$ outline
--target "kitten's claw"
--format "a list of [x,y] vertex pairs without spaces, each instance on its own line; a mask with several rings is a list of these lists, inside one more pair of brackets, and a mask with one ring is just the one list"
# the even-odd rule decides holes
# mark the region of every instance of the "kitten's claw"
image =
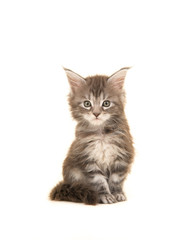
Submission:
[[118,202],[117,201],[115,197],[111,194],[103,194],[101,195],[100,196],[100,202],[106,204],[110,204]]
[[114,196],[118,202],[124,201],[128,200],[127,199],[124,193],[118,193],[114,194]]

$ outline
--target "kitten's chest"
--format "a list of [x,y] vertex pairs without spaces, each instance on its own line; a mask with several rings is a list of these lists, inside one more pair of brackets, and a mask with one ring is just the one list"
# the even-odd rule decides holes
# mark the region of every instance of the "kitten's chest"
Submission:
[[104,167],[110,165],[116,159],[119,154],[120,156],[120,148],[115,144],[114,143],[113,139],[110,135],[110,137],[95,137],[89,144],[87,148],[88,148],[89,157],[94,160],[95,160],[98,165],[103,165]]

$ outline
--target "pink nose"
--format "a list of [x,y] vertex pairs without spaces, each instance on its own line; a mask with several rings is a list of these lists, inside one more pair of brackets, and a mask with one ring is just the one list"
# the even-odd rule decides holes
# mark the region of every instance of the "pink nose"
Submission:
[[93,114],[97,117],[96,118],[101,114],[99,113],[94,112]]

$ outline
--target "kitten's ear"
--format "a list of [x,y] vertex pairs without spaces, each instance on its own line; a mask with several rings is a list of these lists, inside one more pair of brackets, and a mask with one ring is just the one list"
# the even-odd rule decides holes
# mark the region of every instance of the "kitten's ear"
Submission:
[[82,87],[82,86],[86,84],[86,82],[83,77],[82,77],[76,73],[68,69],[64,68],[65,71],[69,82],[71,88],[73,92],[77,90]]
[[107,81],[109,85],[113,88],[118,89],[122,89],[124,85],[124,82],[127,72],[130,68],[131,67],[126,67],[124,68],[123,68],[116,72],[112,75],[109,77]]

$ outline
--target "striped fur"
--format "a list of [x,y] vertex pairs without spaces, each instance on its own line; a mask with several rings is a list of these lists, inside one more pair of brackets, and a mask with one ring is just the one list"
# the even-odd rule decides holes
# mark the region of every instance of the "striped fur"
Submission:
[[[69,96],[69,102],[71,109],[72,115],[78,123],[76,129],[76,139],[72,144],[63,165],[63,181],[53,188],[50,194],[50,200],[82,202],[93,205],[99,203],[114,203],[120,201],[124,201],[126,198],[123,191],[123,184],[130,170],[131,165],[133,161],[134,155],[133,141],[130,133],[129,128],[124,111],[125,95],[123,88],[124,81],[128,68],[124,68],[109,77],[98,75],[90,77],[84,78],[68,69],[65,69],[71,88]],[[104,107],[103,102],[106,100],[110,101],[110,106]],[[89,101],[91,106],[87,108],[84,105],[84,101]]]

